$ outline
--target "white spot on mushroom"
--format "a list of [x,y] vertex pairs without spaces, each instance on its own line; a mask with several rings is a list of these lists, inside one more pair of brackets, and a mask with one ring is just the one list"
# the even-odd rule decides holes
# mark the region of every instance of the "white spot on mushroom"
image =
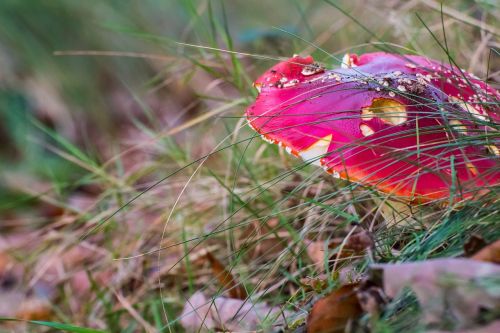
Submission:
[[332,139],[332,135],[329,135],[320,139],[307,148],[299,152],[298,153],[301,158],[305,161],[311,162],[311,164],[320,166],[320,159],[327,153],[330,143]]
[[339,82],[341,81],[341,79],[340,75],[339,75],[335,73],[330,73],[327,75],[327,79],[334,79]]
[[297,79],[293,79],[288,82],[284,84],[283,85],[284,88],[286,88],[294,86],[298,84],[299,82],[299,80]]
[[320,65],[317,63],[312,63],[314,64],[306,65],[302,68],[301,74],[305,76],[308,76],[323,72],[324,70],[324,68]]
[[392,91],[390,91],[389,94],[390,97],[395,97],[395,93]]
[[349,53],[347,53],[343,56],[341,64],[341,68],[346,68],[357,67],[356,65],[352,63],[351,57]]
[[274,141],[270,139],[269,140],[266,136],[262,135],[261,134],[261,138],[268,143],[273,144],[274,144]]
[[339,172],[338,172],[335,170],[331,169],[328,165],[323,165],[322,163],[322,167],[325,172],[329,173],[335,178],[339,179],[341,178]]
[[401,85],[398,85],[397,89],[402,92],[406,92],[406,90],[405,86]]
[[422,85],[426,86],[427,85],[427,81],[425,80],[421,77],[417,77],[417,82]]
[[461,121],[454,119],[453,119],[449,121],[449,123],[453,129],[461,133],[466,134],[467,134],[467,128]]
[[482,121],[486,121],[487,120],[486,116],[482,114],[479,110],[472,105],[468,103],[463,101],[462,99],[455,97],[451,96],[453,97],[450,97],[450,101],[458,104],[463,110],[467,112],[472,116]]
[[485,146],[488,151],[489,152],[493,155],[498,156],[500,156],[500,151],[498,147],[494,145],[487,145]]
[[360,130],[365,137],[372,135],[375,133],[373,129],[367,125],[365,124],[361,124],[360,126]]
[[247,117],[247,123],[254,131],[258,132],[257,130],[249,119]]

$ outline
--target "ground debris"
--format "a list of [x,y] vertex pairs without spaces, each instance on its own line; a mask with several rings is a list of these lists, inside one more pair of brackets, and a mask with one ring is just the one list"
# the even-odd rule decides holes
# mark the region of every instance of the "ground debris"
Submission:
[[479,318],[486,311],[492,311],[500,309],[500,294],[491,287],[493,279],[497,279],[500,275],[500,266],[468,259],[432,259],[427,261],[395,264],[376,264],[371,266],[372,274],[382,271],[381,280],[384,292],[388,297],[393,298],[401,294],[405,287],[411,288],[415,294],[422,310],[423,320],[426,324],[439,324],[445,321],[452,322],[455,329],[463,329],[475,326],[478,322]]
[[352,327],[356,318],[363,312],[358,300],[356,288],[358,287],[358,284],[347,284],[335,290],[315,303],[309,315],[307,322],[307,333],[328,333],[345,332],[347,327]]
[[279,308],[270,306],[264,303],[253,303],[249,300],[245,300],[223,297],[208,297],[203,292],[198,291],[188,299],[180,316],[181,323],[187,332],[206,332],[212,330],[216,330],[229,331],[233,332],[255,330],[263,326],[264,322],[271,322],[275,325],[279,325],[280,319],[284,314]]
[[500,240],[498,240],[486,246],[479,251],[470,257],[475,260],[500,264]]
[[228,293],[231,298],[241,299],[245,299],[248,297],[247,293],[245,289],[242,285],[238,283],[232,273],[228,270],[225,267],[218,259],[209,252],[207,252],[206,257],[210,263],[214,276],[217,278],[223,289],[227,290]]

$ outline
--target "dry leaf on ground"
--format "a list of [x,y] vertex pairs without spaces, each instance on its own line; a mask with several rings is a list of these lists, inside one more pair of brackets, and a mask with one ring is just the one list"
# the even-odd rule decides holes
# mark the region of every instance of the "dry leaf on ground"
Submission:
[[415,293],[423,312],[424,322],[429,323],[439,323],[447,318],[451,318],[457,329],[470,327],[481,312],[488,309],[498,309],[500,305],[500,294],[489,289],[485,281],[490,278],[498,278],[500,274],[500,266],[468,259],[436,259],[419,262],[396,264],[376,264],[371,266],[374,270],[379,269],[383,270],[383,288],[388,297],[394,298],[401,292],[404,287],[410,287]]
[[[453,333],[496,333],[500,332],[500,321],[495,321],[485,326],[477,328],[464,330],[457,331],[453,331]],[[431,330],[432,331],[428,331],[425,333],[450,333],[449,331]]]
[[358,284],[350,284],[343,286],[329,294],[315,303],[309,315],[307,322],[307,333],[331,333],[344,332],[347,326],[349,325],[361,314],[362,310],[357,298],[356,291]]
[[[237,332],[255,330],[259,328],[264,321],[273,322],[275,326],[280,322],[279,318],[284,315],[280,309],[276,307],[271,307],[263,303],[254,304],[249,300],[243,300],[223,297],[219,297],[214,299],[207,296],[200,292],[196,292],[186,303],[180,317],[182,326],[189,332],[204,332],[216,329]],[[276,322],[272,319],[278,318]]]
[[499,264],[500,264],[500,240],[498,240],[486,246],[472,256],[471,259]]
[[227,290],[228,293],[231,298],[242,299],[247,299],[247,294],[245,288],[237,282],[231,272],[226,269],[222,263],[209,252],[207,252],[206,257],[210,263],[214,276],[217,278],[223,289]]
[[478,252],[486,246],[487,246],[487,243],[481,235],[476,234],[472,234],[465,242],[463,246],[464,252],[465,257],[470,257]]
[[21,303],[19,305],[14,317],[23,320],[49,320],[52,315],[52,308],[49,300],[31,297],[26,299]]
[[30,293],[23,289],[23,280],[24,268],[6,253],[0,252],[0,316],[5,317],[13,317],[26,320],[49,320],[52,314],[52,309],[50,305],[49,298],[53,296],[54,292],[50,286],[46,286],[41,283],[37,283],[30,289]]

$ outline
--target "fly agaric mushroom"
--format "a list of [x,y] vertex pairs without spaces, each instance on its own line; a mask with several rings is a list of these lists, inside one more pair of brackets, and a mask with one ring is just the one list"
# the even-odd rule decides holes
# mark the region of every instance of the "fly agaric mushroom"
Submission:
[[360,55],[345,55],[342,68],[329,70],[315,63],[311,56],[304,58],[297,56],[277,64],[262,75],[255,83],[259,93],[257,100],[245,111],[249,125],[267,141],[282,146],[290,153],[323,168],[336,177],[375,187],[380,190],[411,201],[426,202],[437,199],[448,199],[452,193],[460,199],[473,196],[476,189],[483,189],[500,184],[499,137],[494,127],[499,125],[500,94],[494,89],[467,72],[421,56],[392,54],[378,52]]

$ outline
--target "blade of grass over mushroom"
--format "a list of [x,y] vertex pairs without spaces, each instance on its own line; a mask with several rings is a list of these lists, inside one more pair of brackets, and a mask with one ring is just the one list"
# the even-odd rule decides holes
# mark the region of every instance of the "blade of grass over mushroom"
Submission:
[[[404,92],[410,91],[415,98],[420,94],[431,100],[446,101],[447,96],[436,88],[440,83],[429,74],[423,80],[419,76],[413,77],[415,65],[406,63],[394,55],[375,53],[363,55],[353,60],[360,72],[365,69],[372,75],[381,65],[382,75],[376,72],[383,80],[375,78],[374,88],[371,82],[363,82],[366,86],[359,84],[356,80],[342,79],[339,75],[347,75],[343,72],[350,73],[348,69],[327,72],[323,69],[312,78],[304,78],[299,68],[294,69],[295,64],[286,62],[280,63],[260,78],[257,82],[269,82],[260,84],[262,90],[257,100],[247,111],[247,117],[252,127],[272,141],[286,146],[292,154],[299,155],[317,140],[331,133],[335,138],[330,145],[328,154],[319,163],[341,177],[357,181],[375,176],[376,178],[371,185],[376,185],[382,190],[413,198],[416,192],[416,200],[425,200],[426,194],[432,199],[447,197],[446,181],[438,178],[446,177],[444,166],[440,166],[439,174],[431,169],[435,159],[432,155],[455,155],[462,160],[455,166],[460,168],[460,176],[463,183],[468,182],[470,187],[474,181],[494,185],[498,175],[487,175],[494,172],[494,160],[483,158],[488,167],[476,180],[469,179],[465,166],[476,176],[479,170],[469,160],[479,152],[472,153],[472,147],[460,148],[456,151],[449,151],[449,145],[439,149],[437,144],[444,143],[450,139],[446,131],[439,133],[440,124],[439,120],[440,114],[433,116],[431,107],[428,116],[422,117],[416,124],[416,143],[408,141],[413,135],[413,130],[403,129],[408,137],[401,141],[396,136],[398,125],[415,123],[412,117],[418,119],[419,109],[413,110],[413,104],[406,102]],[[371,146],[369,151],[363,146],[350,148],[351,152],[341,168],[335,166],[337,140],[348,143],[350,135],[358,139],[359,135],[351,129],[347,131],[341,121],[346,109],[355,109],[367,104],[368,95],[376,99],[384,95],[383,90],[376,85],[383,81],[386,87],[395,84],[386,82],[388,70],[396,70],[394,73],[397,89],[403,92],[402,96],[396,96],[395,92],[389,91],[389,98],[397,98],[398,104],[406,107],[403,122],[392,123],[389,118],[381,118],[394,127],[379,129],[377,133],[366,124],[358,125]],[[416,171],[411,169],[412,160],[402,160],[396,155],[386,167],[377,171],[372,167],[362,171],[358,168],[365,163],[361,159],[356,162],[355,155],[374,153],[368,158],[363,158],[381,163],[389,156],[390,151],[395,152],[404,147],[416,147]],[[333,103],[340,117],[325,118],[318,115],[305,116],[303,110],[309,108],[313,112],[322,108],[329,108],[329,103]],[[393,172],[405,165],[414,174],[418,174],[418,182],[414,181],[408,189],[403,176]],[[437,69],[435,62],[416,56],[405,56],[404,59],[411,58],[416,65],[429,64],[435,70],[444,73],[442,69]],[[286,75],[290,76],[282,79],[298,81],[291,86],[275,86],[275,76]],[[350,89],[358,89],[365,92],[367,96],[355,97],[349,93]],[[372,105],[366,117],[366,121],[371,121],[377,108]],[[288,61],[312,63],[312,59],[296,57]],[[425,158],[421,158],[421,145],[425,145],[431,154],[426,154]],[[315,119],[324,119],[316,125],[307,124]],[[388,180],[400,184],[392,190]],[[402,85],[413,81],[419,88]],[[314,94],[321,89],[332,95]],[[384,131],[395,137],[388,141]],[[298,118],[282,117],[283,112]],[[483,84],[483,87],[495,94],[493,89]],[[268,113],[272,116],[267,119],[260,118]],[[285,128],[298,126],[294,132]],[[297,97],[293,94],[298,94],[299,102],[291,102]],[[331,84],[324,80],[330,80],[331,75],[334,80]],[[279,105],[273,105],[273,100],[280,101]],[[454,93],[449,85],[444,88]],[[362,126],[369,128],[370,132],[364,131]],[[387,157],[375,157],[378,153]],[[347,86],[344,90],[335,87]],[[488,116],[493,117],[493,113],[489,111]],[[425,172],[418,172],[423,167]],[[424,189],[429,185],[434,188]],[[350,121],[356,121],[354,116]],[[382,172],[378,177],[377,172]]]

